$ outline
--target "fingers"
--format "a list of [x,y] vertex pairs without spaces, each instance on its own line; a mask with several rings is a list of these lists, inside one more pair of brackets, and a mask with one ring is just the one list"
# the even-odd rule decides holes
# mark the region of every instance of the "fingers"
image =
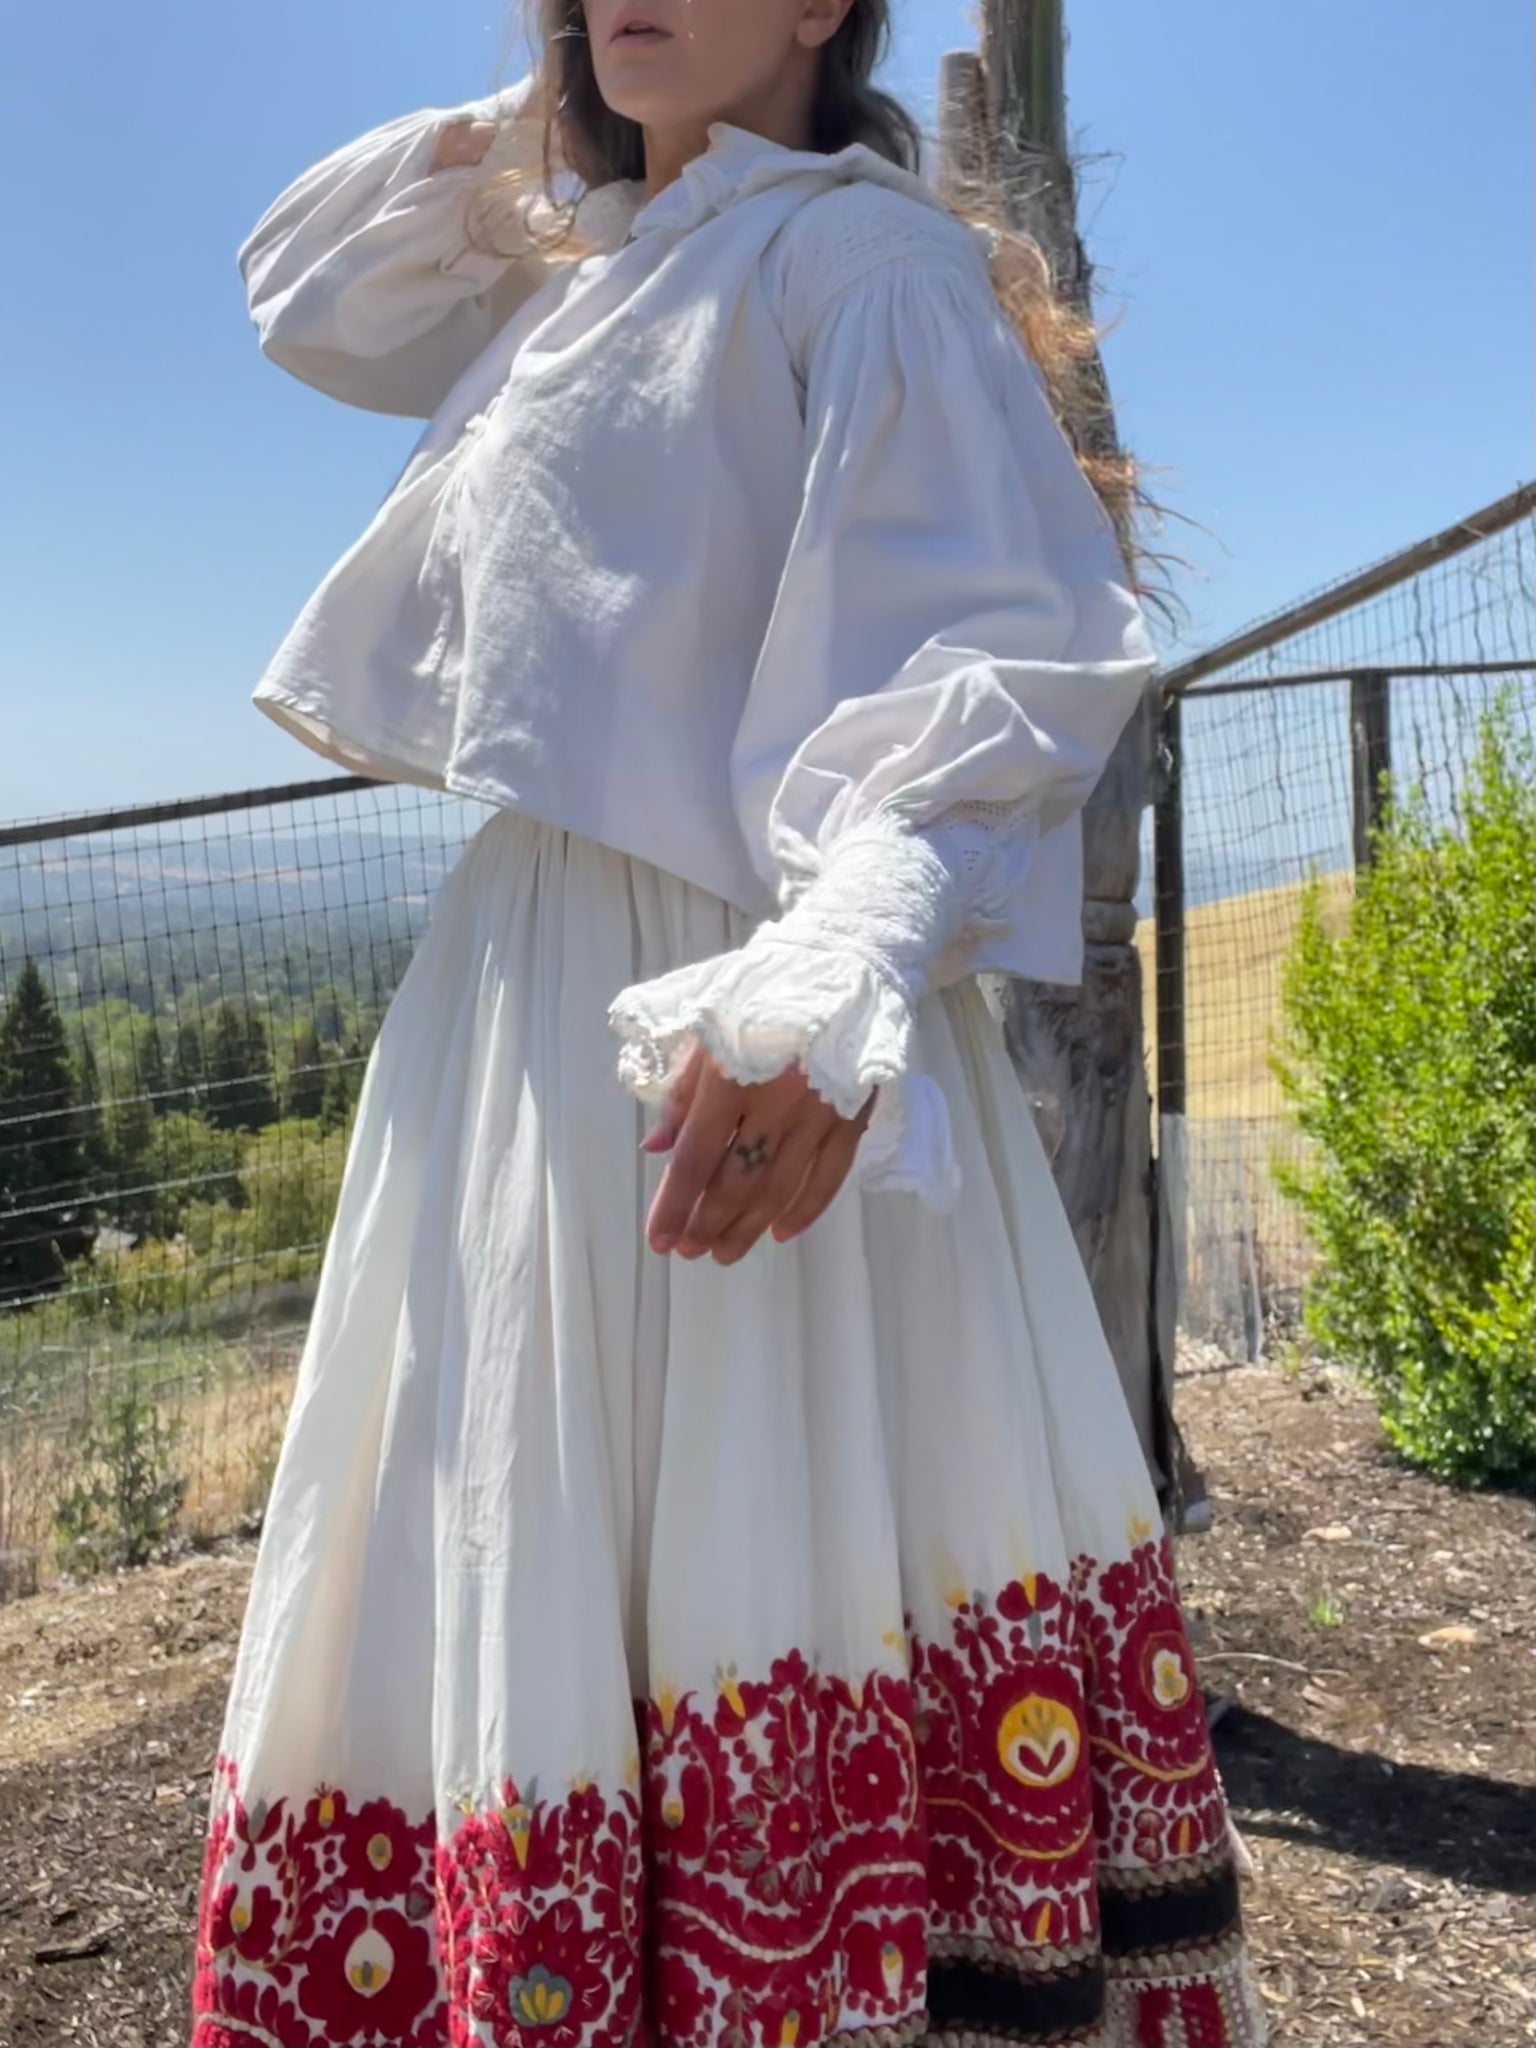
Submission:
[[432,171],[464,166],[477,165],[482,162],[498,132],[497,123],[462,120],[447,125],[440,131],[431,166]]
[[770,1141],[754,1135],[750,1119],[742,1126],[726,1158],[689,1221],[679,1252],[696,1256],[708,1250],[721,1265],[738,1263],[795,1198],[836,1120],[835,1113],[811,1096],[792,1121],[781,1133],[775,1150],[766,1150],[763,1165],[754,1167],[747,1162],[757,1146],[769,1147]]
[[810,1090],[804,1073],[796,1069],[768,1083],[745,1085],[732,1081],[697,1047],[685,1064],[643,1149],[653,1154],[671,1153],[647,1221],[646,1232],[651,1249],[695,1259],[711,1252],[720,1264],[736,1264],[768,1230],[782,1243],[808,1229],[830,1205],[846,1179],[874,1105],[873,1094],[857,1118],[845,1119]]
[[724,1076],[708,1057],[701,1059],[693,1092],[647,1222],[647,1237],[652,1249],[665,1254],[677,1247],[697,1202],[711,1180],[737,1130],[748,1091]]
[[[806,1088],[773,1150],[771,1141],[758,1135],[758,1112],[749,1108],[731,1146],[689,1222],[677,1249],[682,1256],[696,1257],[708,1250],[721,1265],[737,1264],[765,1233],[787,1218],[786,1238],[810,1226],[831,1203],[846,1178],[876,1103],[873,1093],[855,1119],[845,1119]],[[761,1146],[771,1163],[758,1167],[753,1156]]]
[[839,1120],[818,1151],[807,1176],[792,1200],[772,1225],[772,1235],[777,1243],[785,1243],[809,1229],[832,1204],[852,1167],[870,1112],[868,1106],[858,1120]]
[[692,1105],[704,1067],[706,1056],[701,1046],[695,1045],[675,1078],[662,1106],[656,1125],[643,1141],[640,1149],[651,1155],[666,1154],[674,1146]]
[[[722,1234],[759,1198],[774,1171],[802,1178],[817,1139],[814,1126],[826,1109],[811,1095],[803,1073],[793,1069],[771,1081],[739,1089],[740,1115],[727,1147],[715,1164],[675,1246],[681,1256],[692,1258],[716,1251]],[[779,1166],[786,1146],[790,1147],[790,1160]]]

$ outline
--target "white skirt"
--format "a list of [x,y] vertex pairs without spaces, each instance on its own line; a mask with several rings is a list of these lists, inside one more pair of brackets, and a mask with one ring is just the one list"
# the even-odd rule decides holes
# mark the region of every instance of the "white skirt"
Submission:
[[1149,1480],[1071,1234],[998,1028],[973,984],[929,1000],[919,1015],[919,1058],[947,1095],[964,1188],[953,1215],[849,1187],[805,1238],[725,1268],[650,1254],[641,1223],[661,1166],[640,1152],[643,1114],[619,1086],[605,1011],[618,988],[741,943],[742,919],[717,899],[639,862],[508,813],[483,829],[449,881],[375,1046],[256,1569],[214,1789],[200,1922],[193,2048],[606,2048],[1067,2041],[1105,2045],[1256,2042],[1224,1808]]

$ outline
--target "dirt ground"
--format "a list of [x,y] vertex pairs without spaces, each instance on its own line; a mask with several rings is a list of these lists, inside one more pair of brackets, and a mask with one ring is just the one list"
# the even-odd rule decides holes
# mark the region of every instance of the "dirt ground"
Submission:
[[1290,2048],[1383,2043],[1398,2048],[1488,2048],[1532,2041],[1536,2012],[1536,1659],[1536,1517],[1528,1500],[1458,1494],[1400,1468],[1384,1449],[1373,1407],[1327,1373],[1237,1368],[1212,1359],[1186,1362],[1178,1410],[1217,1499],[1214,1533],[1181,1545],[1181,1570],[1205,1686],[1228,1704],[1215,1729],[1230,1798],[1257,1870],[1247,1896],[1250,1931],[1276,2042]]
[[[1247,1901],[1256,1961],[1279,2048],[1392,2043],[1394,2048],[1500,2048],[1533,2040],[1533,1899],[1535,1895],[1536,1567],[1529,1502],[1454,1494],[1399,1469],[1384,1452],[1370,1405],[1325,1374],[1246,1369],[1195,1357],[1182,1384],[1181,1417],[1218,1501],[1215,1533],[1182,1545],[1182,1569],[1207,1685],[1220,1702],[1216,1735],[1235,1811],[1255,1866]],[[157,1568],[0,1607],[0,2048],[175,2048],[184,2038],[189,1946],[207,1780],[252,1556],[247,1542]]]

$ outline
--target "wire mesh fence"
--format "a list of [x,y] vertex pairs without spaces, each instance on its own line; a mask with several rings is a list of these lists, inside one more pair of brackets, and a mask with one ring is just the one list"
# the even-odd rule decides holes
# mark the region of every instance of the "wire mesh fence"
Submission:
[[444,875],[481,815],[474,807],[420,791],[342,782],[98,819],[66,820],[0,831],[0,1595],[30,1588],[57,1568],[136,1560],[171,1535],[224,1532],[259,1512],[270,1480],[368,1050]]
[[1342,919],[1386,788],[1420,793],[1436,820],[1457,822],[1487,718],[1500,708],[1530,731],[1536,718],[1536,493],[1527,488],[1461,526],[1237,639],[1230,658],[1208,656],[1171,675],[1164,723],[1165,785],[1145,835],[1156,900],[1141,928],[1158,1079],[1159,1133],[1184,1329],[1236,1355],[1260,1358],[1267,1340],[1295,1328],[1312,1254],[1300,1216],[1280,1192],[1275,1169],[1296,1159],[1299,1146],[1271,1060],[1283,1035],[1282,982],[1309,882],[1318,884],[1325,918]]
[[[443,878],[484,814],[449,798],[349,779],[108,816],[0,828],[0,1598],[68,1569],[145,1557],[171,1536],[224,1532],[260,1514],[275,1461],[368,1052]],[[1296,1146],[1271,1066],[1283,972],[1309,878],[1342,911],[1379,767],[1420,788],[1439,816],[1455,817],[1486,712],[1501,701],[1532,723],[1532,624],[1536,595],[1536,491],[1506,516],[1472,523],[1450,550],[1378,579],[1352,602],[1348,585],[1174,675],[1164,736],[1173,769],[1147,828],[1159,886],[1143,923],[1163,1174],[1186,1329],[1253,1357],[1295,1313],[1310,1257],[1302,1226],[1275,1186],[1274,1165]]]

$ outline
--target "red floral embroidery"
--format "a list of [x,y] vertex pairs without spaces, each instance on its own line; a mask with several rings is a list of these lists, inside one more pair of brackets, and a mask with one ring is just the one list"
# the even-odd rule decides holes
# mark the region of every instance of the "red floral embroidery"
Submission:
[[926,1967],[925,1915],[915,1911],[903,1919],[887,1921],[862,1920],[851,1929],[848,1945],[848,1971],[850,1987],[872,2007],[884,2001],[899,2000],[904,1987],[908,1990],[922,1983]]
[[707,2030],[715,2005],[714,1990],[704,1987],[695,1971],[685,1959],[676,1953],[667,1953],[657,1959],[652,1983],[651,2008],[658,2037],[664,2041],[690,2039]]
[[[1065,1584],[1031,1575],[990,1596],[959,1598],[943,1641],[911,1643],[911,1675],[824,1676],[792,1650],[762,1679],[721,1672],[708,1695],[663,1696],[638,1708],[642,1768],[636,1791],[583,1784],[552,1802],[508,1779],[496,1800],[440,1826],[353,1787],[247,1807],[226,1763],[204,1867],[193,2048],[634,2048],[803,2048],[866,2032],[915,2041],[924,2025],[928,1955],[987,1954],[1026,1978],[1096,1949],[1102,1870],[1168,1874],[1202,1867],[1224,1841],[1225,1817],[1164,1546],[1149,1543],[1107,1569],[1080,1560]],[[1124,1982],[1114,1994],[1129,2044],[1232,2043],[1230,1984],[1195,1951],[1175,1982]]]
[[418,1882],[422,1858],[417,1836],[396,1808],[380,1798],[368,1802],[345,1824],[343,1853],[343,1882],[367,1899],[388,1900]]
[[[1211,1756],[1204,1708],[1178,1606],[1169,1546],[1165,1543],[1143,1545],[1128,1562],[1096,1572],[1084,1563],[1077,1568],[1088,1677],[1088,1699],[1094,1760],[1095,1825],[1101,1858],[1112,1863],[1155,1863],[1167,1857],[1186,1858],[1220,1846],[1226,1834],[1225,1806]],[[1161,1843],[1161,1857],[1137,1845]]]
[[981,1887],[981,1865],[973,1851],[953,1835],[935,1836],[930,1845],[929,1880],[931,1901],[936,1912],[957,1923],[974,1916]]
[[577,2043],[598,2038],[595,2031],[610,2003],[598,1946],[591,1942],[580,1911],[573,1901],[565,1898],[537,1917],[512,1916],[514,1938],[483,1940],[479,1952],[479,1980],[470,1997],[475,2018],[489,2021],[500,2034],[534,2033],[553,2048],[577,2048]]
[[437,1975],[427,1928],[409,1923],[401,1912],[387,1907],[374,1913],[359,1904],[342,1915],[331,1933],[318,1936],[306,1951],[304,1968],[297,1976],[298,2002],[307,2016],[319,2024],[323,2042],[359,2039],[413,2040],[419,2015],[437,2003]]
[[243,1903],[236,1885],[226,1885],[216,1894],[211,1907],[212,1938],[216,1946],[234,1950],[246,1961],[258,1963],[272,1950],[280,1909],[276,1895],[264,1888],[257,1888]]
[[627,1792],[608,1804],[594,1787],[577,1787],[561,1807],[531,1803],[508,1780],[498,1809],[468,1814],[437,1852],[438,1901],[448,1988],[450,2048],[480,2048],[487,2025],[495,2043],[537,2042],[543,2048],[579,2048],[605,2040],[621,2045],[633,2039],[640,2002],[643,1873],[637,1801]]
[[686,1957],[695,1980],[714,1984],[720,1996],[718,2027],[701,2015],[687,2031],[669,2023],[663,2037],[672,2048],[712,2043],[811,2043],[839,2030],[919,2023],[923,2008],[924,1830],[909,1684],[883,1674],[858,1687],[818,1675],[799,1655],[777,1661],[766,1684],[741,1684],[723,1675],[712,1699],[661,1700],[647,1709],[645,1759],[650,1808],[661,1824],[649,1837],[653,1944],[665,1962]]
[[888,1742],[872,1736],[845,1747],[833,1766],[832,1794],[841,1810],[859,1825],[874,1825],[898,1808],[905,1794],[901,1758]]
[[220,1762],[220,1799],[206,1844],[195,1999],[198,2048],[332,2048],[332,2043],[390,2043],[402,2048],[441,2048],[448,2017],[442,2000],[432,1897],[422,1882],[425,1852],[435,1833],[430,1820],[414,1828],[387,1802],[372,1800],[353,1814],[344,1795],[321,1787],[297,1815],[286,1800],[248,1807],[237,1790],[233,1766]]

